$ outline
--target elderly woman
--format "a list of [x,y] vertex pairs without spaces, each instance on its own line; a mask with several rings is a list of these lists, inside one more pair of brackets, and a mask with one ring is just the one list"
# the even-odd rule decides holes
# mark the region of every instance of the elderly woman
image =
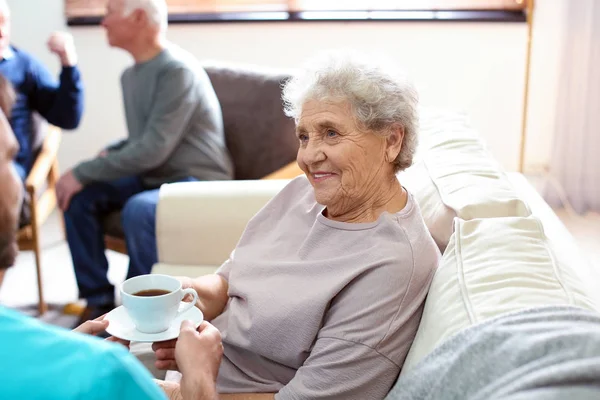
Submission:
[[[414,197],[398,181],[396,173],[410,166],[417,141],[417,95],[412,86],[379,67],[352,57],[332,56],[317,60],[284,86],[285,111],[295,119],[299,147],[297,162],[306,175],[294,179],[249,222],[236,248],[215,275],[183,280],[184,286],[195,288],[200,298],[198,306],[223,334],[224,355],[217,381],[219,393],[257,393],[253,399],[382,399],[396,379],[417,330],[428,288],[439,259],[439,253],[425,225]],[[169,343],[154,345],[158,360],[156,366],[163,369],[175,368]]]

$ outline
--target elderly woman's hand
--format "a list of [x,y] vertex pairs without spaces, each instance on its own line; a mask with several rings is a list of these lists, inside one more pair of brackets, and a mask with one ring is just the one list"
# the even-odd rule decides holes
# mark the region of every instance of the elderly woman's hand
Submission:
[[152,343],[152,349],[155,353],[156,357],[155,365],[157,369],[162,370],[172,370],[179,371],[175,358],[175,350],[177,342],[177,339],[166,341]]
[[[198,295],[198,300],[195,306],[201,310],[204,315],[204,320],[211,321],[219,315],[224,309],[228,300],[228,282],[221,276],[217,274],[210,274],[194,278],[182,276],[175,277],[181,282],[183,289],[190,288],[194,289]],[[193,296],[187,295],[182,301],[190,301]]]
[[[176,279],[180,281],[182,285],[182,289],[193,288],[194,288],[193,279],[189,277],[183,276],[177,276]],[[187,300],[191,300],[193,296],[187,295],[186,295],[183,300],[185,301]]]

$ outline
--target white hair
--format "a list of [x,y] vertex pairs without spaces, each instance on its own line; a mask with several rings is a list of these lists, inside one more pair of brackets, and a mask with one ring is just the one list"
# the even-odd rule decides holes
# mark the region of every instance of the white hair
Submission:
[[168,12],[167,5],[165,0],[123,0],[123,12],[124,16],[128,16],[137,9],[143,10],[152,24],[159,27],[161,32],[166,31],[168,20]]
[[348,51],[331,51],[314,58],[307,63],[301,71],[285,83],[283,89],[284,112],[298,122],[304,104],[310,100],[349,103],[359,128],[386,136],[394,126],[401,126],[405,132],[401,150],[394,162],[395,172],[411,167],[417,143],[418,117],[418,93],[409,80],[396,69],[388,68],[384,62],[377,62],[374,58]]

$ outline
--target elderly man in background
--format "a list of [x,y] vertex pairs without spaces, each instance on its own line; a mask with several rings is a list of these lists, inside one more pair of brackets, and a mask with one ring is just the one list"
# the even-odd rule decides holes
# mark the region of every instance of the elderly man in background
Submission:
[[57,192],[61,209],[65,211],[66,231],[81,297],[87,299],[87,307],[82,316],[83,320],[92,319],[114,308],[114,288],[107,279],[108,262],[106,258],[100,219],[103,213],[122,208],[122,222],[130,259],[128,277],[149,273],[156,260],[155,217],[159,186],[164,183],[197,180],[227,180],[232,178],[232,164],[226,149],[220,105],[207,74],[191,54],[166,42],[167,10],[165,0],[109,0],[102,24],[106,30],[109,44],[124,50],[133,57],[135,64],[124,71],[121,81],[128,129],[128,138],[109,146],[95,158],[81,163],[61,177],[57,185]]
[[[19,144],[19,150],[15,157],[15,168],[21,180],[24,182],[34,162],[33,146],[34,136],[32,120],[32,113],[37,112],[50,123],[64,129],[75,129],[79,124],[83,110],[83,87],[79,71],[77,67],[77,54],[71,35],[59,32],[53,33],[48,40],[48,47],[50,51],[58,56],[62,67],[58,83],[38,60],[28,53],[11,45],[10,40],[11,17],[8,5],[5,0],[0,0],[0,73],[5,76],[14,88],[17,94],[15,103],[11,110],[6,115],[10,117],[10,123]],[[22,216],[22,223],[27,223],[27,217]]]

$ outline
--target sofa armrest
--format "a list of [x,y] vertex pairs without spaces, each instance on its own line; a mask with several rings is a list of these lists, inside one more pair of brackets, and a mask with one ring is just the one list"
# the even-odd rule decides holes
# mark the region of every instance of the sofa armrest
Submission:
[[267,202],[287,184],[289,180],[250,180],[246,181],[210,181],[167,184],[161,187],[157,212],[156,231],[158,255],[160,263],[179,265],[218,267],[227,259],[237,243],[247,223]]

